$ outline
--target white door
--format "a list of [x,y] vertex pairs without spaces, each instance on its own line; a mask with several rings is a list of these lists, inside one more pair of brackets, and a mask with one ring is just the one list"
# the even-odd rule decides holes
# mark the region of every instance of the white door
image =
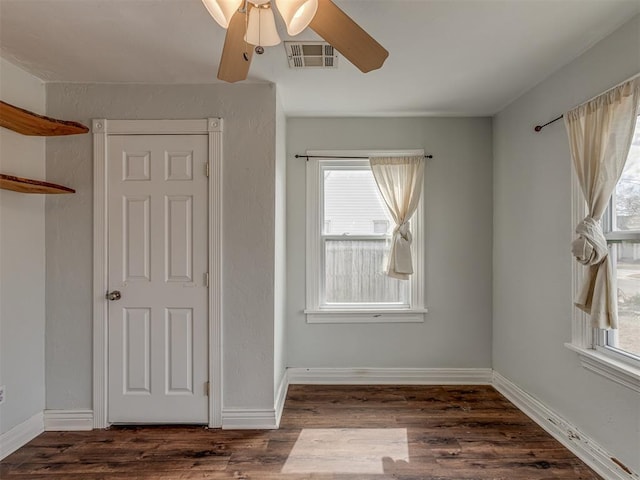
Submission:
[[206,273],[208,264],[207,235],[207,211],[208,185],[205,169],[208,159],[208,137],[204,135],[125,135],[109,137],[107,146],[108,176],[108,280],[110,296],[108,314],[108,422],[116,423],[208,423],[208,322]]

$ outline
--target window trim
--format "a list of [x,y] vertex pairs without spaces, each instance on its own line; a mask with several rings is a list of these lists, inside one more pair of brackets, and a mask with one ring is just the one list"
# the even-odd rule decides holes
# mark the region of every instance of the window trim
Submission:
[[[599,341],[600,330],[591,327],[589,316],[574,305],[573,300],[578,294],[584,278],[584,267],[572,258],[572,295],[571,299],[572,319],[572,335],[570,343],[565,343],[566,347],[578,354],[583,367],[614,382],[640,393],[640,368],[635,364],[635,360],[627,355],[618,353],[611,348],[599,346]],[[572,236],[576,236],[573,228],[588,215],[587,206],[572,162],[571,173],[571,200]]]
[[626,362],[617,360],[605,352],[593,349],[579,347],[571,343],[565,343],[565,346],[578,354],[583,367],[614,382],[640,393],[640,370],[630,365]]
[[[325,158],[308,158],[306,169],[306,307],[305,312],[307,323],[417,323],[424,322],[424,314],[428,312],[425,307],[424,282],[425,273],[424,252],[424,190],[414,217],[418,219],[412,227],[413,238],[419,240],[412,243],[412,251],[415,268],[411,281],[410,303],[408,307],[395,307],[391,305],[372,306],[368,304],[365,308],[335,306],[327,307],[320,304],[322,283],[321,249],[322,245],[320,222],[323,200],[321,186],[322,180],[321,165],[344,165],[367,162],[364,160],[348,160]],[[404,155],[424,155],[424,150],[308,150],[305,155],[321,157],[358,157]]]

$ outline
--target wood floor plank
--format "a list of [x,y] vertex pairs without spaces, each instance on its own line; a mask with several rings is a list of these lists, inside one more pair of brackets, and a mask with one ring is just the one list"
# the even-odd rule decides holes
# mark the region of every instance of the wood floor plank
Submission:
[[271,431],[231,430],[211,430],[195,426],[121,427],[85,432],[46,432],[0,462],[0,477],[4,480],[131,480],[392,480],[542,480],[553,479],[576,480],[598,480],[599,476],[490,386],[346,386],[292,385],[288,392],[280,429]]

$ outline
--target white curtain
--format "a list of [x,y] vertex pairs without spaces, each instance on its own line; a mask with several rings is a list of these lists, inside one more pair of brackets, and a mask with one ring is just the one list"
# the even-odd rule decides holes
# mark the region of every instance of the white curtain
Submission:
[[411,249],[412,237],[409,226],[409,222],[419,203],[424,177],[424,155],[418,156],[396,157],[371,157],[369,160],[371,168],[379,190],[396,225],[393,232],[386,271],[387,276],[407,280],[413,272]]
[[564,114],[565,125],[568,133],[573,164],[588,208],[588,215],[576,228],[577,238],[572,244],[572,252],[577,261],[587,266],[584,282],[575,301],[575,305],[590,315],[592,326],[598,328],[617,328],[617,296],[608,253],[607,243],[600,224],[601,218],[623,170],[633,137],[640,98],[640,78],[635,78]]

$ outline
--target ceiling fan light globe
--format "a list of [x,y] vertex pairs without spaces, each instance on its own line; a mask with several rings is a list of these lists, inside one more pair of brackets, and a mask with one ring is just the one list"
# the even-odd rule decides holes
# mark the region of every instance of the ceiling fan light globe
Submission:
[[318,6],[318,0],[276,0],[277,8],[285,22],[288,34],[294,36],[300,33],[309,25],[316,13]]
[[273,10],[269,7],[254,7],[250,9],[247,30],[245,37],[246,42],[252,45],[265,47],[278,45],[281,41],[277,31]]
[[202,0],[206,8],[210,14],[219,25],[226,29],[228,28],[231,18],[241,6],[243,0]]

